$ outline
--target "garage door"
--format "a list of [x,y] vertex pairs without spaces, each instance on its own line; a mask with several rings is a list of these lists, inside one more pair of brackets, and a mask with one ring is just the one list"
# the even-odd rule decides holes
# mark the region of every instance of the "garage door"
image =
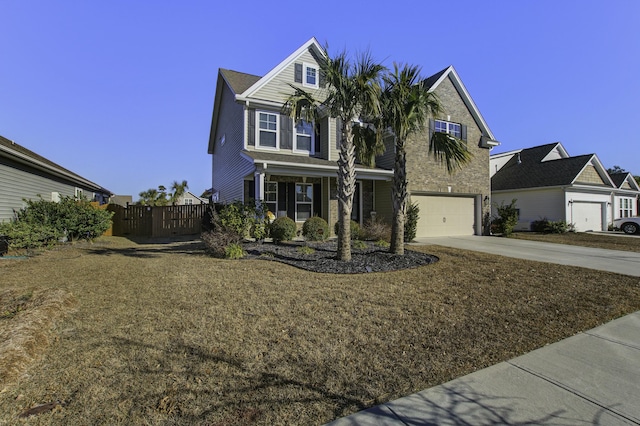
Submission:
[[580,202],[574,201],[572,204],[572,212],[573,216],[572,220],[575,225],[576,231],[580,232],[589,231],[602,231],[602,203],[586,202]]
[[419,218],[416,235],[418,237],[450,236],[457,235],[474,235],[475,231],[474,226],[474,197],[426,196],[421,196],[411,195],[411,201],[418,204],[419,210]]

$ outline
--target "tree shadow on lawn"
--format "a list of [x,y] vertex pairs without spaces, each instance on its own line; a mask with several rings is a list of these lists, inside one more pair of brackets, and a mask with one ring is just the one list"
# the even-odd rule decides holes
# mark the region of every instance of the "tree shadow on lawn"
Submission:
[[142,243],[137,247],[127,247],[123,248],[106,246],[100,247],[92,247],[84,249],[91,254],[111,256],[109,255],[120,255],[128,257],[145,258],[156,258],[166,254],[182,254],[200,256],[205,256],[204,251],[205,247],[203,243],[200,239],[195,240],[194,239],[182,241],[156,241],[152,243]]
[[[280,414],[288,419],[295,418],[302,423],[312,421],[323,423],[337,419],[340,426],[358,425],[367,420],[369,424],[385,424],[389,421],[401,421],[405,424],[498,425],[545,425],[585,423],[580,419],[572,419],[564,408],[535,416],[522,411],[522,398],[478,392],[470,381],[459,380],[454,384],[442,385],[437,394],[421,392],[392,402],[384,402],[352,382],[351,389],[341,393],[332,392],[323,385],[336,376],[329,359],[324,365],[311,364],[296,358],[293,368],[302,377],[318,377],[319,370],[324,380],[307,381],[275,372],[251,368],[251,364],[241,356],[217,348],[209,349],[186,343],[180,338],[174,338],[164,347],[127,338],[113,336],[111,343],[124,349],[123,357],[137,356],[141,362],[134,366],[130,359],[124,368],[130,382],[119,384],[120,394],[100,403],[105,411],[111,405],[128,401],[128,419],[146,417],[152,412],[151,421],[170,421],[176,424],[267,424]],[[591,424],[601,424],[603,416],[612,412],[602,406],[594,415]],[[319,418],[318,405],[321,412],[332,412],[332,418]],[[361,410],[357,417],[338,419],[343,416],[353,414]],[[70,404],[77,402],[74,398],[67,398]],[[294,404],[298,405],[297,409],[286,410]]]
[[[258,422],[268,411],[283,409],[294,403],[311,404],[323,403],[335,407],[334,418],[350,408],[360,410],[369,407],[357,397],[331,392],[321,385],[290,378],[273,372],[254,370],[246,366],[246,362],[241,356],[226,353],[223,349],[208,350],[202,347],[186,344],[179,337],[164,347],[120,337],[112,337],[113,344],[138,352],[160,353],[159,357],[145,359],[146,368],[137,368],[134,374],[144,376],[133,380],[143,386],[137,386],[134,394],[121,394],[120,400],[133,399],[132,409],[142,410],[157,401],[156,409],[171,418],[179,419],[179,424],[203,424],[222,411],[226,412],[224,420],[211,424],[239,424],[248,414]],[[176,370],[180,370],[177,382],[163,393],[156,389],[169,388],[162,385],[163,380],[176,374]],[[320,367],[327,375],[331,374],[331,366],[302,365],[305,370],[317,372]],[[235,379],[240,383],[222,383],[221,390],[219,377],[216,373]],[[192,406],[194,400],[188,395],[196,393],[202,401]],[[194,378],[202,378],[204,385],[193,385]],[[164,405],[174,407],[169,410],[162,409],[163,400]],[[282,393],[287,393],[292,397],[284,397]],[[148,382],[156,385],[145,386]],[[162,368],[152,368],[155,364]]]

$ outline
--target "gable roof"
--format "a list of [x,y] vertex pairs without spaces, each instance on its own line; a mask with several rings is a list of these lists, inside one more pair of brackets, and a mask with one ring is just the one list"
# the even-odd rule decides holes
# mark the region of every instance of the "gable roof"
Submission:
[[0,156],[4,156],[10,158],[15,161],[64,179],[83,187],[103,194],[114,195],[110,191],[51,161],[9,139],[0,136]]
[[250,97],[261,88],[268,84],[268,83],[282,71],[293,63],[302,55],[310,49],[320,56],[325,56],[325,51],[314,37],[313,37],[282,61],[265,75],[236,97],[239,100],[243,100]]
[[606,174],[602,165],[595,154],[591,154],[548,160],[544,160],[554,149],[559,148],[566,152],[558,142],[525,149],[515,152],[511,159],[491,177],[491,185],[492,191],[546,187],[572,185],[588,165],[594,165],[606,179],[601,186],[612,187],[612,183]]
[[222,76],[234,93],[234,94],[238,94],[242,93],[258,81],[262,77],[254,75],[231,70],[223,69],[222,68],[218,70],[221,76]]
[[454,86],[458,91],[463,101],[481,130],[483,135],[489,138],[485,143],[490,147],[499,145],[499,142],[495,140],[495,137],[483,117],[459,76],[454,67],[452,65],[425,79],[425,84],[429,87],[429,91],[433,92],[446,78],[450,78]]
[[618,173],[610,173],[609,175],[614,184],[616,188],[621,189],[624,184],[627,183],[635,190],[640,191],[640,187],[635,180],[632,174],[628,172],[622,172]]

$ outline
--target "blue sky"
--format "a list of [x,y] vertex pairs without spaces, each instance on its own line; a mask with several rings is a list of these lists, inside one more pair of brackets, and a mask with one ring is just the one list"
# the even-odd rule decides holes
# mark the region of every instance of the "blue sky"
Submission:
[[0,38],[0,134],[119,194],[137,195],[140,191],[186,179],[192,191],[198,194],[211,186],[211,160],[207,150],[217,71],[221,67],[263,76],[313,35],[333,53],[343,49],[353,53],[369,49],[375,58],[390,66],[393,61],[421,65],[425,77],[453,64],[497,139],[502,143],[494,153],[561,141],[571,155],[596,153],[606,168],[616,165],[640,175],[637,128],[640,117],[640,3],[636,0],[593,1],[589,0],[450,1],[324,1],[305,5],[299,2],[128,1],[0,0],[3,34]]

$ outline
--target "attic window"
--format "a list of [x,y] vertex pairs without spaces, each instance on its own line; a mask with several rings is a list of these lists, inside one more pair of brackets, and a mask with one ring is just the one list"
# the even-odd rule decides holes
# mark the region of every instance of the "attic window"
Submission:
[[318,86],[318,73],[317,68],[312,66],[308,64],[304,64],[304,81],[303,85],[305,86],[317,88]]
[[462,134],[461,128],[461,124],[445,121],[439,120],[435,120],[435,131],[438,132],[450,134],[455,137],[460,139]]
[[307,63],[296,63],[294,73],[294,81],[297,83],[302,83],[304,87],[319,88],[319,71],[317,66],[313,64]]

